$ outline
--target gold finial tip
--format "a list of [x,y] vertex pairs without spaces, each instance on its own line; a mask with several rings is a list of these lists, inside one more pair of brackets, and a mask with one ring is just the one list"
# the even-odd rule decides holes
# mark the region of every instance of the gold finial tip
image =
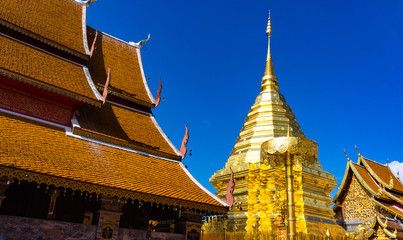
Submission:
[[270,14],[271,16],[270,9],[269,12],[269,16],[267,25],[266,34],[269,38],[272,34],[271,19]]

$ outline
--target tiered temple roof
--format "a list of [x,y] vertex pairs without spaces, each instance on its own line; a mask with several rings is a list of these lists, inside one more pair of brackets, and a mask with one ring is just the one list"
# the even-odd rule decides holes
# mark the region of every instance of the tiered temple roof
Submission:
[[[155,101],[148,87],[143,70],[139,45],[128,43],[86,26],[86,7],[84,2],[69,0],[47,1],[19,1],[7,0],[0,2],[0,177],[32,182],[115,197],[202,210],[208,212],[226,212],[227,205],[195,180],[181,161],[182,155],[171,142],[159,126],[152,113]],[[111,73],[106,102],[102,96],[108,76],[109,68]],[[97,35],[93,55],[89,50],[88,43],[92,43]]]
[[86,6],[78,1],[49,1],[45,0],[29,1],[12,1],[6,0],[0,2],[0,24],[11,28],[23,34],[41,41],[51,46],[68,52],[77,55],[89,55],[87,41],[85,34],[86,20]]
[[[359,221],[363,223],[370,221],[371,222],[376,221],[380,223],[376,226],[380,227],[383,232],[390,237],[395,238],[393,234],[395,228],[396,230],[395,234],[397,239],[403,239],[403,230],[402,226],[403,212],[403,185],[400,180],[394,175],[389,167],[368,159],[359,154],[357,164],[348,159],[347,165],[343,180],[336,195],[333,200],[335,204],[333,208],[339,220],[343,220],[345,225],[348,225],[355,221]],[[364,229],[369,233],[371,229],[376,233],[379,229],[374,227],[368,228],[368,226]],[[347,230],[354,230],[354,228],[350,228],[347,226]],[[388,223],[388,225],[382,224],[382,222]],[[361,229],[357,228],[357,232]],[[371,225],[375,226],[375,223]],[[395,225],[391,225],[393,222]]]
[[0,35],[0,73],[4,76],[32,85],[75,99],[79,101],[85,102],[100,106],[99,100],[96,96],[97,93],[90,86],[89,81],[91,81],[90,76],[86,75],[86,67],[48,53],[44,50],[14,39],[8,36]]
[[[96,49],[97,49],[89,62],[89,67],[92,78],[97,87],[103,88],[107,79],[108,69],[110,67],[113,78],[110,82],[108,89],[112,95],[150,107],[155,104],[154,99],[148,87],[143,70],[140,51],[140,48],[129,44],[104,33],[99,33],[95,45]],[[92,43],[96,34],[95,29],[88,27],[88,42]]]

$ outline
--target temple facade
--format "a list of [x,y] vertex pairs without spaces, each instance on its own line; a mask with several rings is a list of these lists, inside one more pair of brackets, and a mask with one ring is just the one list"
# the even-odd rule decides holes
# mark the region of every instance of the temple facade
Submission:
[[186,153],[186,146],[180,151],[171,142],[159,126],[152,112],[159,103],[160,95],[154,98],[147,84],[141,58],[141,47],[144,42],[128,43],[88,26],[86,22],[87,2],[68,0],[50,1],[46,0],[22,1],[5,0],[0,2],[0,239],[200,239],[202,216],[227,213],[228,205],[206,189],[195,179],[181,162]]
[[[232,151],[223,169],[219,170],[211,177],[210,181],[215,187],[220,198],[225,199],[227,193],[226,189],[230,176],[230,167],[234,173],[235,188],[233,193],[235,200],[232,210],[228,214],[228,218],[225,222],[224,234],[222,228],[222,222],[212,219],[204,224],[205,234],[209,233],[212,239],[223,234],[231,239],[283,239],[290,224],[287,218],[295,222],[297,237],[310,237],[306,239],[313,239],[320,236],[344,236],[345,232],[335,221],[334,213],[330,207],[333,203],[329,194],[337,184],[334,175],[324,170],[316,157],[310,164],[303,164],[295,159],[291,169],[293,189],[289,189],[292,194],[295,203],[292,207],[286,204],[291,195],[287,195],[286,166],[273,164],[262,156],[273,149],[263,147],[266,142],[289,138],[293,141],[306,140],[305,136],[284,96],[279,92],[279,82],[274,71],[270,42],[272,33],[271,20],[269,16],[267,28],[268,48],[265,71],[261,83],[261,90],[250,110]],[[286,208],[295,208],[295,218],[290,218]],[[309,144],[313,144],[314,151],[317,151],[317,143],[309,139]]]
[[363,157],[359,152],[357,164],[353,162],[348,158],[346,170],[341,184],[337,193],[334,198],[335,205],[333,207],[336,214],[337,221],[346,229],[351,239],[403,239],[403,186],[399,179],[393,174],[388,166],[376,162]]

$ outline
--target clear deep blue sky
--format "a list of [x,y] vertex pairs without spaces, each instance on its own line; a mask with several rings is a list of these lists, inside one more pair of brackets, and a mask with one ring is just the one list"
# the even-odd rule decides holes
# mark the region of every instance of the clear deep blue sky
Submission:
[[264,71],[267,43],[265,31],[270,8],[273,29],[272,42],[272,55],[281,93],[285,96],[307,138],[313,139],[319,143],[319,159],[324,169],[335,175],[339,184],[342,179],[346,164],[345,149],[353,161],[357,161],[356,144],[364,157],[383,163],[396,160],[403,162],[402,97],[403,83],[403,0],[381,1],[370,0],[350,1],[247,1],[243,0],[219,1],[165,1],[161,0],[125,1],[99,0],[88,8],[87,24],[123,40],[137,42],[145,38],[149,32],[152,38],[143,46],[142,53],[145,75],[150,78],[149,85],[155,97],[158,87],[158,78],[162,77],[164,101],[153,112],[159,124],[175,145],[179,148],[187,122],[190,133],[188,147],[192,149],[193,155],[183,159],[194,177],[210,190],[216,192],[209,180],[213,173],[223,167],[234,145],[248,112],[260,90],[260,81]]

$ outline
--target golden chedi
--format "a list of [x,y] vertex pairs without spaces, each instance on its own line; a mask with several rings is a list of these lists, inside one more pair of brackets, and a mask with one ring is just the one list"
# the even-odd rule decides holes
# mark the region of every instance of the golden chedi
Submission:
[[[345,235],[344,230],[335,222],[334,213],[330,207],[332,200],[329,194],[337,184],[334,175],[323,170],[317,158],[317,143],[305,138],[305,134],[301,130],[291,109],[280,92],[277,78],[274,72],[270,46],[270,39],[272,34],[271,21],[269,16],[266,33],[268,37],[268,50],[265,71],[261,83],[261,90],[249,112],[229,158],[224,167],[213,175],[210,180],[216,189],[219,197],[225,199],[227,185],[230,177],[230,167],[234,172],[235,187],[234,192],[235,203],[229,212],[226,220],[222,221],[211,219],[204,224],[204,239],[216,238],[224,235],[229,239],[274,239],[277,233],[277,238],[281,239],[285,237],[284,231],[288,231],[288,238],[293,237],[299,238],[303,237],[324,236],[333,237]],[[279,146],[286,142],[293,142],[298,144],[285,144],[283,151],[277,151],[272,146]],[[290,237],[290,228],[294,228],[294,231]],[[294,151],[289,150],[289,146],[294,146]],[[288,182],[286,175],[288,165]],[[307,155],[307,151],[311,153]]]

